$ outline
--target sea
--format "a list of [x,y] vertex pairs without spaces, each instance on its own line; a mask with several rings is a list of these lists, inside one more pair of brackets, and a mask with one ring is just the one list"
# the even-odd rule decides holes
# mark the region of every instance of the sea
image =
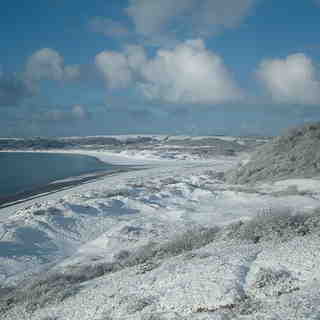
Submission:
[[102,171],[113,170],[117,166],[105,163],[93,157],[84,155],[73,154],[18,152],[0,152],[0,199],[5,197],[24,192],[47,185],[52,182],[68,178]]

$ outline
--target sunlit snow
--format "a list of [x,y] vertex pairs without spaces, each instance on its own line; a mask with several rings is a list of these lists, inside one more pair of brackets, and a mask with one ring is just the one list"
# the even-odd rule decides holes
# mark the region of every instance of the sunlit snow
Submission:
[[[130,171],[104,177],[103,179],[38,198],[0,210],[0,319],[57,319],[61,320],[160,319],[319,319],[320,311],[319,270],[320,260],[319,229],[297,231],[289,224],[284,223],[284,234],[272,233],[272,219],[278,216],[291,221],[287,216],[312,214],[320,205],[319,179],[296,179],[250,186],[231,185],[218,178],[217,174],[235,167],[242,161],[248,161],[248,155],[220,156],[204,160],[177,153],[171,157],[154,150],[149,151],[133,150],[120,152],[77,150],[67,151],[95,156],[108,163],[141,166],[142,170]],[[248,223],[258,216],[271,225],[268,234],[261,233],[257,239],[249,233],[257,226]],[[21,288],[12,290],[12,303],[8,305],[8,299],[1,301],[16,284]],[[44,281],[40,287],[38,280]]]

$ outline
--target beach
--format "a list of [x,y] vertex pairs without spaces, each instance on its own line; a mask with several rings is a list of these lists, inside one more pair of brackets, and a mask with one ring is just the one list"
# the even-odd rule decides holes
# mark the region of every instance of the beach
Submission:
[[95,173],[87,174],[75,177],[68,178],[63,180],[52,182],[46,185],[41,186],[28,190],[0,198],[0,209],[2,209],[13,205],[18,204],[34,199],[46,196],[50,194],[64,190],[70,189],[76,186],[82,185],[94,181],[96,181],[109,175],[112,175],[131,170],[138,170],[135,168],[126,168],[121,169],[116,169],[112,170],[100,171]]

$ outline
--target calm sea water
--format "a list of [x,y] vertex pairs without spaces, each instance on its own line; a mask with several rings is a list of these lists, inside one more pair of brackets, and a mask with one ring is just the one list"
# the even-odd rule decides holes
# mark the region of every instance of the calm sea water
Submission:
[[0,198],[10,195],[46,185],[56,180],[63,179],[84,174],[91,173],[103,170],[110,170],[116,167],[105,163],[104,163],[93,157],[81,155],[69,154],[39,153],[10,152],[2,153],[0,151]]

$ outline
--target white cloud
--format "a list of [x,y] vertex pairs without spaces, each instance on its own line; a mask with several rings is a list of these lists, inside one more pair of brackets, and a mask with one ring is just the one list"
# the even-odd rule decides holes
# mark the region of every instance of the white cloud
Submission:
[[128,15],[133,21],[137,33],[147,37],[162,39],[162,34],[167,34],[172,37],[178,34],[181,34],[187,37],[210,36],[225,28],[232,28],[238,26],[250,12],[257,0],[181,0],[177,1],[169,0],[130,0],[128,8],[126,10]]
[[233,81],[221,58],[205,48],[203,41],[199,40],[191,40],[177,46],[172,50],[159,50],[155,58],[144,65],[141,71],[145,82],[140,85],[145,95],[151,99],[160,99],[176,103],[218,103],[237,100],[242,97],[240,91]]
[[48,48],[44,48],[37,51],[28,58],[26,66],[25,79],[33,85],[36,85],[39,81],[44,80],[54,80],[58,81],[65,80],[73,80],[80,76],[80,69],[78,65],[65,66],[63,57],[56,51],[52,49]]
[[125,54],[127,58],[127,61],[129,68],[133,69],[131,70],[139,71],[140,68],[147,63],[147,57],[144,48],[140,46],[134,45],[129,45],[131,46],[127,46],[125,50]]
[[29,78],[35,81],[44,80],[42,79],[49,80],[61,80],[63,77],[63,59],[60,54],[56,51],[49,48],[45,48],[35,52],[28,60],[26,67],[26,72]]
[[271,59],[263,61],[260,65],[257,73],[259,78],[266,87],[275,102],[282,103],[309,104],[320,104],[320,82],[316,77],[316,71],[311,59],[304,54],[299,53],[297,54],[293,54],[284,59]]
[[130,84],[131,80],[131,71],[129,68],[127,57],[121,53],[110,51],[104,51],[100,53],[95,57],[95,63],[98,69],[103,75],[109,87],[113,89],[120,88],[125,88]]
[[122,88],[132,85],[139,89],[145,97],[151,100],[160,100],[175,103],[201,103],[206,104],[228,102],[237,100],[242,97],[241,91],[237,87],[220,57],[206,49],[202,40],[190,40],[181,44],[170,50],[159,50],[153,59],[147,59],[144,49],[138,46],[133,46],[127,47],[123,53],[109,52],[103,52],[96,56],[96,64],[105,77],[110,88]]

